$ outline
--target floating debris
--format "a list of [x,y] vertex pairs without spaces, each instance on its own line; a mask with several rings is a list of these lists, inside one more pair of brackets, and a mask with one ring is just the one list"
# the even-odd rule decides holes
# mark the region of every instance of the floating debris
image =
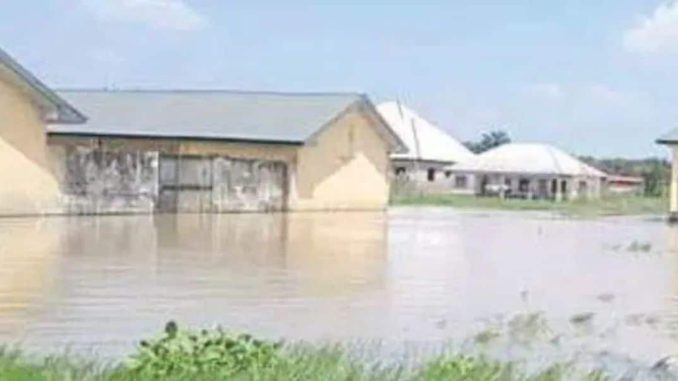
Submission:
[[633,314],[626,316],[625,321],[627,325],[637,326],[641,325],[644,321],[645,319],[645,315],[643,314]]
[[616,297],[617,296],[611,293],[605,293],[597,296],[596,299],[597,299],[602,302],[607,303],[609,303],[613,301]]
[[527,290],[522,290],[520,294],[521,300],[525,303],[527,303],[529,299],[529,291]]
[[574,315],[570,318],[570,322],[573,324],[581,325],[580,324],[590,323],[593,319],[595,315],[594,313],[581,313],[583,314],[578,314]]
[[497,330],[490,328],[487,329],[482,331],[475,335],[474,340],[475,343],[483,345],[489,344],[491,342],[495,340],[501,336],[499,332]]
[[627,251],[634,252],[640,252],[647,253],[651,251],[652,249],[652,244],[649,242],[644,242],[634,241],[627,247]]
[[660,317],[654,314],[632,314],[625,317],[625,323],[628,325],[634,326],[647,325],[653,328],[657,327],[661,321]]
[[514,341],[525,343],[530,343],[542,338],[547,338],[552,332],[547,320],[542,312],[532,312],[530,313],[518,314],[508,322],[509,334]]

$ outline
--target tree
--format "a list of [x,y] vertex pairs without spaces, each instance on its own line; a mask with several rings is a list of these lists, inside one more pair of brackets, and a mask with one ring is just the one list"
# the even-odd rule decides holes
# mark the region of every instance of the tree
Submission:
[[670,175],[671,165],[667,160],[658,158],[633,159],[615,158],[597,158],[586,156],[579,159],[611,175],[618,175],[644,178],[644,194],[647,196],[660,196],[664,195],[668,187]]
[[648,169],[641,174],[644,180],[645,186],[644,193],[648,196],[662,196],[669,182],[670,172],[670,166],[659,161],[652,161],[650,164]]
[[508,133],[502,130],[495,130],[487,133],[483,133],[479,141],[473,141],[465,142],[464,145],[470,150],[475,153],[482,153],[489,150],[511,142],[511,139]]

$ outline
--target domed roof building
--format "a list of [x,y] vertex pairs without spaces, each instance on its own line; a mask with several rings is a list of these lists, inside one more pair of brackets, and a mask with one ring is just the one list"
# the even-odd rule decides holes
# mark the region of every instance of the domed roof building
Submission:
[[468,193],[483,194],[498,194],[511,197],[551,199],[566,199],[598,197],[607,174],[585,163],[560,149],[550,145],[534,143],[511,143],[490,150],[449,168],[457,176],[467,176],[472,179],[466,181]]

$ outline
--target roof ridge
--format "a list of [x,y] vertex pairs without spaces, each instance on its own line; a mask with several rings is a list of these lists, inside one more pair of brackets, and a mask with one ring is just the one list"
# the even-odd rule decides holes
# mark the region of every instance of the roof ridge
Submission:
[[547,151],[556,169],[559,173],[563,173],[564,171],[563,167],[561,164],[557,154],[564,153],[564,152],[551,145],[544,144],[543,146]]
[[59,93],[109,93],[114,94],[119,93],[158,94],[231,94],[254,95],[289,96],[343,96],[366,97],[368,94],[361,92],[339,92],[341,91],[333,92],[329,91],[325,92],[302,92],[263,90],[227,89],[209,88],[202,89],[198,88],[186,88],[182,89],[162,88],[56,88],[55,91]]

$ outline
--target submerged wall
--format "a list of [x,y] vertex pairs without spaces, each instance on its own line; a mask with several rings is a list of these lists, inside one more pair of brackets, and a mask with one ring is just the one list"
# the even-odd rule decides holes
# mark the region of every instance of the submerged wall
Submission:
[[62,155],[54,155],[62,161],[63,169],[61,180],[62,187],[64,212],[70,214],[127,213],[134,213],[153,212],[158,198],[158,152],[135,151],[131,152],[119,151],[105,151],[84,147],[64,147],[61,151]]
[[287,168],[284,162],[217,156],[210,152],[183,154],[180,143],[170,146],[145,147],[137,144],[124,144],[125,149],[116,148],[109,141],[102,144],[93,140],[84,140],[61,138],[61,144],[52,146],[54,156],[59,164],[58,177],[61,184],[63,213],[72,214],[89,214],[175,212],[227,212],[284,210],[286,205]]
[[374,127],[376,121],[370,120],[366,113],[351,109],[318,134],[310,143],[300,148],[298,154],[293,193],[290,199],[290,207],[294,210],[349,210],[354,209],[375,210],[387,208],[389,198],[389,147],[385,139],[379,135]]
[[0,215],[12,215],[39,214],[58,211],[60,198],[59,185],[53,174],[50,154],[47,148],[45,127],[38,109],[27,95],[6,80],[0,74]]

